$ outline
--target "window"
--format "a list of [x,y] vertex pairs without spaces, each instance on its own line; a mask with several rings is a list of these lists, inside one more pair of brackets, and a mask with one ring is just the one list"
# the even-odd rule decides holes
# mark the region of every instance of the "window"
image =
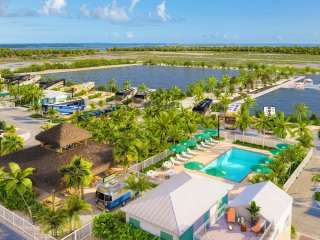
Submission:
[[129,220],[129,225],[130,223],[133,227],[137,228],[140,228],[140,221],[139,221],[135,219],[130,217]]
[[173,236],[165,232],[162,232],[161,230],[160,235],[160,239],[163,240],[173,240]]

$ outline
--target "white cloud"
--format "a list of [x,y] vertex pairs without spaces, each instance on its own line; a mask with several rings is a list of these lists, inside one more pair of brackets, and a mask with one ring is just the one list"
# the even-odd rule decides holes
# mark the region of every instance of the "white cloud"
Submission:
[[45,15],[57,15],[62,14],[64,9],[66,6],[67,5],[66,0],[46,0],[40,12],[41,13]]
[[126,38],[129,39],[130,39],[134,38],[134,34],[131,32],[127,32],[126,34]]
[[81,5],[80,9],[80,13],[82,16],[89,17],[91,16],[91,11],[89,10],[85,4]]
[[167,2],[163,1],[158,5],[157,4],[156,10],[157,14],[161,19],[164,22],[170,19],[170,16],[167,14],[166,3]]
[[130,20],[126,10],[124,7],[118,6],[117,2],[118,1],[114,0],[109,4],[103,7],[102,6],[98,7],[92,11],[91,11],[84,5],[81,6],[80,11],[83,16],[88,17],[94,17],[96,18],[109,20],[115,22],[126,22]]
[[131,4],[129,8],[129,11],[132,12],[135,8],[137,5],[141,0],[131,0]]

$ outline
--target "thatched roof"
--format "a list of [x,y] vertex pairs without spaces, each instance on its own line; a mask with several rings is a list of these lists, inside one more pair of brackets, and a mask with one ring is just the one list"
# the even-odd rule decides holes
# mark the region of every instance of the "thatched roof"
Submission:
[[44,148],[40,145],[26,149],[1,157],[0,156],[1,165],[7,167],[9,162],[16,162],[23,168],[31,167],[35,169],[31,178],[35,186],[44,191],[50,192],[54,189],[59,190],[64,188],[62,182],[62,177],[59,172],[61,166],[68,163],[77,155],[85,158],[92,162],[93,166],[92,168],[95,175],[106,171],[113,163],[112,147],[105,144],[99,144],[89,140],[87,144],[83,144],[62,153],[58,153]]
[[87,139],[91,138],[91,134],[87,131],[83,129],[77,127],[71,124],[66,123],[62,123],[51,128],[36,135],[36,139],[44,144],[50,145],[50,146],[58,148],[63,148],[69,145],[83,141],[87,140]]

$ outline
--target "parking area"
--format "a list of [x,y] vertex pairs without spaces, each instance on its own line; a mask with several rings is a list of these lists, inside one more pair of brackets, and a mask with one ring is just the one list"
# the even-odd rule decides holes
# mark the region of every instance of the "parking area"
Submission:
[[35,140],[35,136],[40,132],[42,131],[41,127],[45,122],[44,120],[34,119],[30,117],[29,117],[31,113],[26,108],[18,107],[14,107],[10,108],[6,107],[0,107],[0,120],[4,120],[5,121],[9,124],[14,125],[17,129],[17,133],[25,139],[25,147],[29,147],[34,146],[39,144],[39,142]]

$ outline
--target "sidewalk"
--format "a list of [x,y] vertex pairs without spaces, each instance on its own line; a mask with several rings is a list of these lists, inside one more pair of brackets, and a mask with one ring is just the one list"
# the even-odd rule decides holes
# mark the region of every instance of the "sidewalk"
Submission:
[[313,174],[320,172],[320,144],[318,140],[315,141],[316,148],[312,158],[299,177],[287,192],[294,198],[293,215],[293,224],[296,228],[298,232],[302,235],[308,236],[310,238],[305,238],[301,236],[299,240],[306,239],[315,240],[320,238],[320,230],[319,226],[320,220],[320,209],[315,203],[314,198],[313,200],[315,187],[311,180]]

